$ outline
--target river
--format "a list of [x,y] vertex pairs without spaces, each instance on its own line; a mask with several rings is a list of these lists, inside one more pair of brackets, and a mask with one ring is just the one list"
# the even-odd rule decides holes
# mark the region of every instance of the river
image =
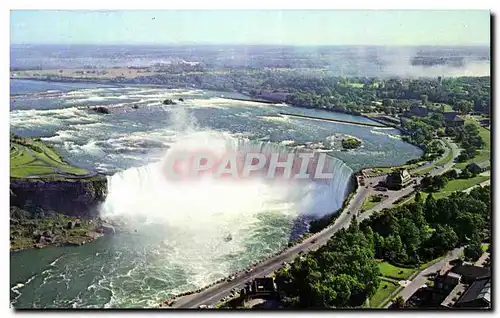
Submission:
[[[302,215],[320,216],[333,211],[339,207],[346,193],[350,174],[364,166],[398,165],[421,155],[421,150],[402,141],[397,130],[310,120],[277,115],[283,112],[350,121],[374,123],[367,118],[324,111],[225,99],[220,95],[244,98],[240,95],[194,89],[170,89],[142,86],[117,86],[74,83],[53,83],[18,80],[11,80],[10,131],[23,136],[40,136],[74,164],[110,175],[110,195],[102,207],[103,215],[127,217],[134,222],[137,232],[106,237],[81,247],[60,247],[11,253],[11,302],[17,308],[90,308],[117,307],[121,308],[153,306],[173,294],[203,286],[268,255],[284,247],[297,230],[296,224]],[[312,184],[303,185],[289,184],[278,186],[261,181],[234,185],[216,183],[185,188],[173,186],[158,179],[158,164],[169,150],[187,141],[207,145],[222,142],[228,147],[246,148],[248,143],[259,143],[271,149],[298,148],[323,151],[338,159],[334,181],[327,186]],[[346,135],[362,139],[362,148],[342,152],[341,141]],[[111,114],[103,115],[89,110],[88,106],[107,106]],[[167,98],[175,100],[177,105],[162,105],[161,101]],[[223,239],[229,233],[233,238],[229,243]]]

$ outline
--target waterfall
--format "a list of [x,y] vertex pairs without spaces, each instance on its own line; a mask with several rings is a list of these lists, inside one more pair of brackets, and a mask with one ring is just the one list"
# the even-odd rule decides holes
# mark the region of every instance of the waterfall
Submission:
[[[305,150],[293,148],[266,141],[257,141],[240,138],[234,138],[225,134],[209,132],[197,132],[181,139],[168,150],[164,161],[125,170],[108,178],[108,196],[101,210],[102,217],[125,216],[146,219],[162,219],[172,224],[178,219],[193,217],[207,219],[226,214],[248,216],[270,208],[275,209],[279,206],[286,206],[293,209],[297,216],[302,215],[313,217],[320,217],[339,209],[348,190],[352,170],[340,160],[331,156],[327,156],[324,171],[333,172],[332,180],[307,181],[297,182],[293,180],[284,180],[278,182],[262,179],[223,181],[215,179],[205,179],[194,182],[179,183],[166,179],[163,165],[170,155],[177,152],[207,150],[217,154],[233,151],[243,154],[259,152],[267,155],[274,153],[284,155],[291,152],[297,154]],[[306,170],[312,174],[311,167]]]
[[[168,262],[169,266],[183,269],[193,286],[202,286],[231,272],[286,246],[295,220],[300,217],[320,217],[339,209],[348,189],[352,170],[338,159],[329,156],[328,165],[334,173],[334,179],[328,182],[307,180],[298,182],[287,180],[277,181],[254,178],[247,180],[234,180],[204,179],[193,182],[173,182],[166,179],[163,172],[163,161],[136,168],[131,168],[109,177],[107,198],[101,208],[101,217],[110,220],[121,220],[133,229],[144,249],[151,248],[156,255],[162,255],[163,263]],[[236,139],[227,135],[204,132],[200,132],[181,139],[168,150],[164,160],[177,151],[203,149],[209,148],[215,152],[234,151],[244,152],[258,150],[264,153],[274,152],[283,153],[290,152],[290,148],[271,143]]]

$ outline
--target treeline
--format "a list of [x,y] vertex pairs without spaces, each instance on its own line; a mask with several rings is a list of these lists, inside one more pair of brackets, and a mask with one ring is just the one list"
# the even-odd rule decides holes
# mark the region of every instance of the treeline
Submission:
[[397,265],[412,267],[431,260],[458,246],[466,245],[474,247],[471,254],[477,253],[477,247],[482,240],[489,237],[490,219],[490,187],[472,189],[470,194],[458,192],[448,197],[437,200],[430,194],[424,202],[419,195],[415,203],[380,211],[358,225],[355,219],[349,228],[340,230],[330,239],[326,245],[315,251],[297,258],[292,264],[277,271],[276,280],[279,289],[287,294],[284,300],[285,306],[296,308],[314,308],[355,307],[362,306],[366,300],[374,294],[380,282],[380,273],[376,259],[383,259]]
[[490,224],[490,187],[473,189],[469,194],[458,192],[448,197],[437,200],[433,197],[432,193],[427,196],[426,200],[422,203],[420,196],[416,194],[416,202],[399,207],[394,208],[372,216],[369,222],[363,223],[361,227],[369,227],[374,231],[375,251],[375,257],[384,259],[394,264],[406,266],[414,266],[431,260],[460,245],[464,245],[473,242],[478,242],[487,237]]
[[[288,102],[296,106],[318,108],[355,113],[375,110],[385,112],[389,114],[400,113],[410,108],[411,104],[417,100],[421,101],[430,106],[449,104],[456,110],[465,113],[472,111],[489,113],[491,104],[490,89],[490,77],[470,77],[405,79],[397,78],[384,79],[378,78],[329,76],[320,70],[311,69],[306,71],[275,69],[264,69],[262,70],[230,70],[221,72],[213,71],[206,71],[201,73],[164,74],[146,75],[133,79],[121,78],[120,82],[159,84],[169,87],[177,88],[184,87],[190,88],[195,87],[209,90],[239,92],[247,94],[256,94],[260,91],[277,91],[291,93]],[[382,100],[381,104],[373,102]]]
[[379,111],[383,111],[387,113],[400,113],[409,109],[412,101],[419,100],[426,104],[450,104],[454,110],[464,113],[475,111],[489,113],[491,104],[490,93],[490,77],[465,77],[441,79],[389,79],[385,80],[374,78],[368,78],[314,77],[302,77],[288,77],[273,79],[269,79],[262,83],[262,87],[271,90],[285,90],[293,94],[290,98],[291,103],[298,106],[307,106],[321,108],[346,110],[362,112],[371,110],[374,101],[383,100],[382,104],[374,107]]
[[485,146],[485,142],[479,134],[479,126],[469,123],[465,125],[460,127],[448,127],[446,130],[446,134],[454,138],[456,142],[460,144],[460,145],[463,150],[457,158],[457,162],[464,162],[475,157],[479,149],[483,148]]
[[441,175],[431,176],[427,176],[422,179],[420,185],[421,189],[427,192],[436,192],[444,188],[450,180],[459,179],[466,179],[474,177],[478,174],[477,173],[466,168],[459,173],[454,169],[448,171]]
[[360,231],[355,222],[348,230],[342,229],[324,246],[315,251],[296,259],[289,268],[281,268],[276,275],[276,282],[280,290],[284,291],[286,295],[284,302],[287,307],[309,308],[352,307],[361,306],[367,298],[374,294],[378,286],[380,272],[376,261],[373,257],[374,253],[373,237]]

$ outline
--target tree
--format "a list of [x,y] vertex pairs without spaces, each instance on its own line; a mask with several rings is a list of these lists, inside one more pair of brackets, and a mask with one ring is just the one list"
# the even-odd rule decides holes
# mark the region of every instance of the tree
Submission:
[[415,202],[420,203],[422,200],[422,196],[420,191],[417,191],[415,195]]
[[426,246],[424,247],[427,251],[423,252],[428,254],[429,258],[433,258],[436,256],[441,255],[447,251],[451,250],[457,245],[458,241],[458,237],[452,227],[446,224],[442,226],[443,225],[438,224],[435,229],[430,239],[426,242]]
[[458,173],[455,169],[451,169],[451,170],[446,171],[443,175],[448,179],[450,180],[457,179],[458,177]]
[[472,111],[474,105],[472,101],[461,99],[455,105],[454,109],[458,111],[463,114],[467,114]]
[[392,308],[401,309],[405,307],[405,302],[403,297],[401,296],[399,296],[395,298],[392,304]]
[[475,238],[471,240],[470,244],[465,247],[464,250],[464,254],[465,260],[472,261],[477,261],[482,254],[481,243],[479,239]]

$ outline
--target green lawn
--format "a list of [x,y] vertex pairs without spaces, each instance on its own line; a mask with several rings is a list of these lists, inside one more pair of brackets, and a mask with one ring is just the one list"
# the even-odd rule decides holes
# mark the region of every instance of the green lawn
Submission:
[[444,165],[453,160],[453,153],[451,147],[448,142],[449,141],[444,140],[445,146],[449,149],[448,153],[444,156],[433,162],[432,164],[425,168],[412,173],[416,175],[422,175],[427,173],[434,169],[434,167]]
[[19,178],[31,176],[54,176],[67,174],[74,175],[87,175],[88,171],[71,165],[63,161],[63,159],[51,148],[42,142],[24,138],[22,139],[11,138],[10,143],[10,176]]
[[373,201],[375,197],[375,196],[379,196],[377,195],[372,195],[368,197],[366,197],[364,202],[361,208],[361,210],[368,211],[366,210],[370,210],[370,209],[384,201],[386,198],[382,196],[382,199],[379,201]]
[[480,175],[475,177],[467,179],[457,179],[449,181],[446,185],[439,193],[446,192],[451,192],[464,190],[471,187],[481,183],[491,178],[488,176],[482,176]]
[[485,145],[473,159],[470,159],[465,162],[459,163],[456,164],[456,167],[462,169],[466,167],[469,164],[473,162],[482,162],[491,159],[491,139],[490,130],[479,126],[478,122],[474,119],[466,118],[464,123],[471,123],[476,124],[479,128],[479,134],[484,141]]
[[451,112],[453,111],[453,107],[452,109],[451,105],[447,104],[441,104],[444,105],[444,111],[447,112]]
[[[489,176],[478,176],[468,179],[458,179],[449,181],[443,189],[438,192],[433,193],[434,198],[437,199],[449,196],[456,191],[461,191],[469,188],[479,184],[489,179]],[[414,202],[414,196],[411,196],[409,199],[399,204],[400,205],[408,204]],[[421,192],[422,200],[425,200],[428,194],[425,192]]]
[[439,257],[438,257],[432,260],[427,262],[428,263],[424,263],[420,265],[419,269],[422,270],[436,263],[444,258],[445,257],[444,255]]
[[486,252],[490,244],[488,243],[483,243],[481,244],[481,248],[484,254],[485,251]]
[[364,86],[364,84],[362,83],[348,83],[347,85],[354,88],[363,88]]
[[384,261],[380,261],[378,264],[379,269],[381,273],[381,275],[386,277],[391,278],[398,280],[405,280],[409,277],[414,273],[415,273],[416,269],[398,267]]
[[369,303],[370,301],[370,308],[376,308],[382,305],[393,292],[400,286],[396,284],[388,281],[382,280],[381,280],[380,284],[377,290],[374,295],[370,298]]

